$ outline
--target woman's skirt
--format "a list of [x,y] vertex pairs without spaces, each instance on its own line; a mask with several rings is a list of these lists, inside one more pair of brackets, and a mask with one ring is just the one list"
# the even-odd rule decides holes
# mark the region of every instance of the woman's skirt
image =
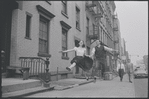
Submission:
[[90,57],[84,56],[85,57],[81,56],[77,56],[73,58],[71,62],[71,64],[75,62],[76,63],[76,67],[77,66],[84,70],[85,71],[86,71],[90,70],[93,66],[93,61]]

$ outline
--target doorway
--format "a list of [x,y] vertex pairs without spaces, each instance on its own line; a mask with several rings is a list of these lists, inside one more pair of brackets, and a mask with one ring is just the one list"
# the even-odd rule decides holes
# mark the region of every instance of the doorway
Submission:
[[[1,24],[0,35],[0,41],[1,39],[0,44],[1,42],[0,47],[0,52],[3,51],[5,52],[3,59],[0,60],[1,64],[2,73],[6,72],[6,66],[9,66],[10,64],[10,48],[11,44],[10,46],[11,42],[11,32],[12,16],[12,11],[17,8],[18,8],[18,3],[16,1],[12,0],[13,1],[3,1],[2,5],[0,5],[1,18],[0,19]],[[2,64],[2,60],[4,60],[4,61]],[[9,8],[8,6],[9,4]]]

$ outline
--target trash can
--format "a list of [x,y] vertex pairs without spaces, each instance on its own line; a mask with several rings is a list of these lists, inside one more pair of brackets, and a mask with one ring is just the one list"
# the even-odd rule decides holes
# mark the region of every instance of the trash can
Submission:
[[105,72],[104,75],[104,80],[112,80],[113,78],[113,77],[111,72]]

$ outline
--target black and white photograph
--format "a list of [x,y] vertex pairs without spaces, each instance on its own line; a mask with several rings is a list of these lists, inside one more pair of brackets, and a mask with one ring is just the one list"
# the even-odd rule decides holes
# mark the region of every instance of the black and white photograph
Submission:
[[148,98],[148,1],[94,1],[58,1],[44,0],[38,1],[30,0],[0,0],[0,51],[1,83],[1,98]]

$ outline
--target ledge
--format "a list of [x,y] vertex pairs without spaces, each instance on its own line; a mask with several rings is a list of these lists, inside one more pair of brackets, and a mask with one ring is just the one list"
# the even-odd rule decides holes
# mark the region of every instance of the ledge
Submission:
[[67,60],[69,60],[69,57],[65,57],[63,56],[60,58]]
[[[65,74],[74,74],[72,72],[66,71],[60,71],[59,70],[58,75]],[[55,71],[53,71],[49,73],[53,76],[58,74],[57,73],[56,71]]]
[[51,5],[51,1],[45,0],[49,5]]
[[25,39],[32,40],[30,37],[25,37]]
[[50,12],[43,7],[39,5],[36,5],[37,10],[47,16],[51,18],[54,18],[56,16]]
[[76,28],[78,27],[75,28],[81,32],[80,28]]
[[51,55],[51,54],[42,53],[38,53],[38,56],[45,57],[49,57],[50,59]]
[[62,15],[63,15],[68,19],[69,18],[67,14],[62,11],[61,10]]
[[72,27],[63,21],[60,21],[60,22],[62,26],[63,27],[67,28],[68,30]]

